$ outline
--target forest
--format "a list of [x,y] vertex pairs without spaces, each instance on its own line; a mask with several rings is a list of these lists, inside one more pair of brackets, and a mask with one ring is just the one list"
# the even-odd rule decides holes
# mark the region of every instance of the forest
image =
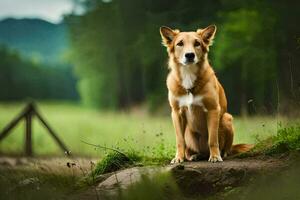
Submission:
[[5,102],[25,100],[30,101],[34,99],[43,100],[62,100],[69,99],[73,100],[78,98],[78,94],[75,87],[76,79],[73,74],[69,65],[57,64],[53,65],[37,62],[21,56],[18,51],[10,49],[5,46],[0,46],[0,81],[1,89],[0,100]]
[[161,39],[159,33],[159,27],[164,25],[184,31],[194,31],[198,28],[203,28],[211,24],[216,24],[218,28],[213,46],[210,51],[209,59],[219,79],[224,86],[228,99],[230,112],[237,114],[295,114],[295,106],[299,109],[300,83],[300,30],[298,20],[300,15],[299,8],[299,1],[273,1],[267,0],[239,1],[219,0],[215,1],[179,0],[170,1],[148,0],[133,0],[129,1],[123,0],[103,1],[89,0],[82,3],[86,10],[82,16],[70,15],[65,18],[70,31],[70,58],[74,66],[74,71],[78,79],[77,88],[83,104],[104,109],[125,109],[135,105],[146,104],[151,112],[162,109],[166,107],[167,92],[165,84],[166,75],[168,70],[166,66],[167,54],[161,44]]

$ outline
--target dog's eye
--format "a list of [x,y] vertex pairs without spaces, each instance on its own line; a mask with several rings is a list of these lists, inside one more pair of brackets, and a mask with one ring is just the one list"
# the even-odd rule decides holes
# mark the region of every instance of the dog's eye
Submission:
[[177,43],[177,46],[183,46],[183,44],[184,46],[183,41],[179,41],[181,42]]
[[195,47],[199,47],[200,46],[200,42],[196,41],[194,45]]

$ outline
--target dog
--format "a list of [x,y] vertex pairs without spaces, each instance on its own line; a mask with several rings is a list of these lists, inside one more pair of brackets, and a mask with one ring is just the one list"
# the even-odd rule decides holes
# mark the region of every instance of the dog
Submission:
[[194,32],[183,32],[164,26],[160,27],[160,32],[162,39],[162,43],[167,49],[169,59],[168,63],[169,73],[167,77],[168,99],[172,111],[171,115],[176,135],[176,156],[170,163],[179,163],[185,161],[191,161],[206,157],[205,158],[214,163],[223,161],[222,157],[233,154],[249,151],[254,145],[243,144],[233,145],[234,130],[233,125],[233,117],[227,111],[227,101],[224,90],[217,78],[208,60],[208,56],[209,48],[212,44],[217,28],[214,24],[203,29],[199,29]]

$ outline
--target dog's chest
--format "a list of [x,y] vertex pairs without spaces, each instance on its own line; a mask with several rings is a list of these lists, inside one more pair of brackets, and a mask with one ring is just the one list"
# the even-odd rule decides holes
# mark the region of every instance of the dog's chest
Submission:
[[177,97],[177,101],[178,101],[180,107],[185,107],[185,106],[189,108],[190,110],[191,108],[192,105],[198,106],[201,106],[203,109],[203,111],[207,112],[207,111],[203,103],[203,96],[199,95],[194,96],[192,93],[188,93],[188,94],[181,96]]
[[[203,96],[201,95],[194,95],[190,92],[189,92],[185,95],[184,95],[177,97],[176,98],[180,107],[182,107],[186,106],[190,111],[192,105],[196,106],[200,106],[202,107],[204,112],[208,112],[203,104]],[[182,87],[188,90],[194,87],[195,79],[196,81],[197,77],[195,73],[196,72],[196,68],[193,67],[195,66],[191,66],[189,67],[185,67],[180,69],[181,81],[182,79],[181,83]]]

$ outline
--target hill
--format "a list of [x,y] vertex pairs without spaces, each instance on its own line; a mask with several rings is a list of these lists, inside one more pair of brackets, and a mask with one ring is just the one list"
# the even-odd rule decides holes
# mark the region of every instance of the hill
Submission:
[[0,21],[0,44],[3,44],[11,48],[18,50],[23,56],[35,59],[44,63],[57,63],[61,62],[62,54],[66,49],[68,45],[67,39],[66,26],[64,23],[59,24],[55,24],[39,19],[18,19],[8,18]]

